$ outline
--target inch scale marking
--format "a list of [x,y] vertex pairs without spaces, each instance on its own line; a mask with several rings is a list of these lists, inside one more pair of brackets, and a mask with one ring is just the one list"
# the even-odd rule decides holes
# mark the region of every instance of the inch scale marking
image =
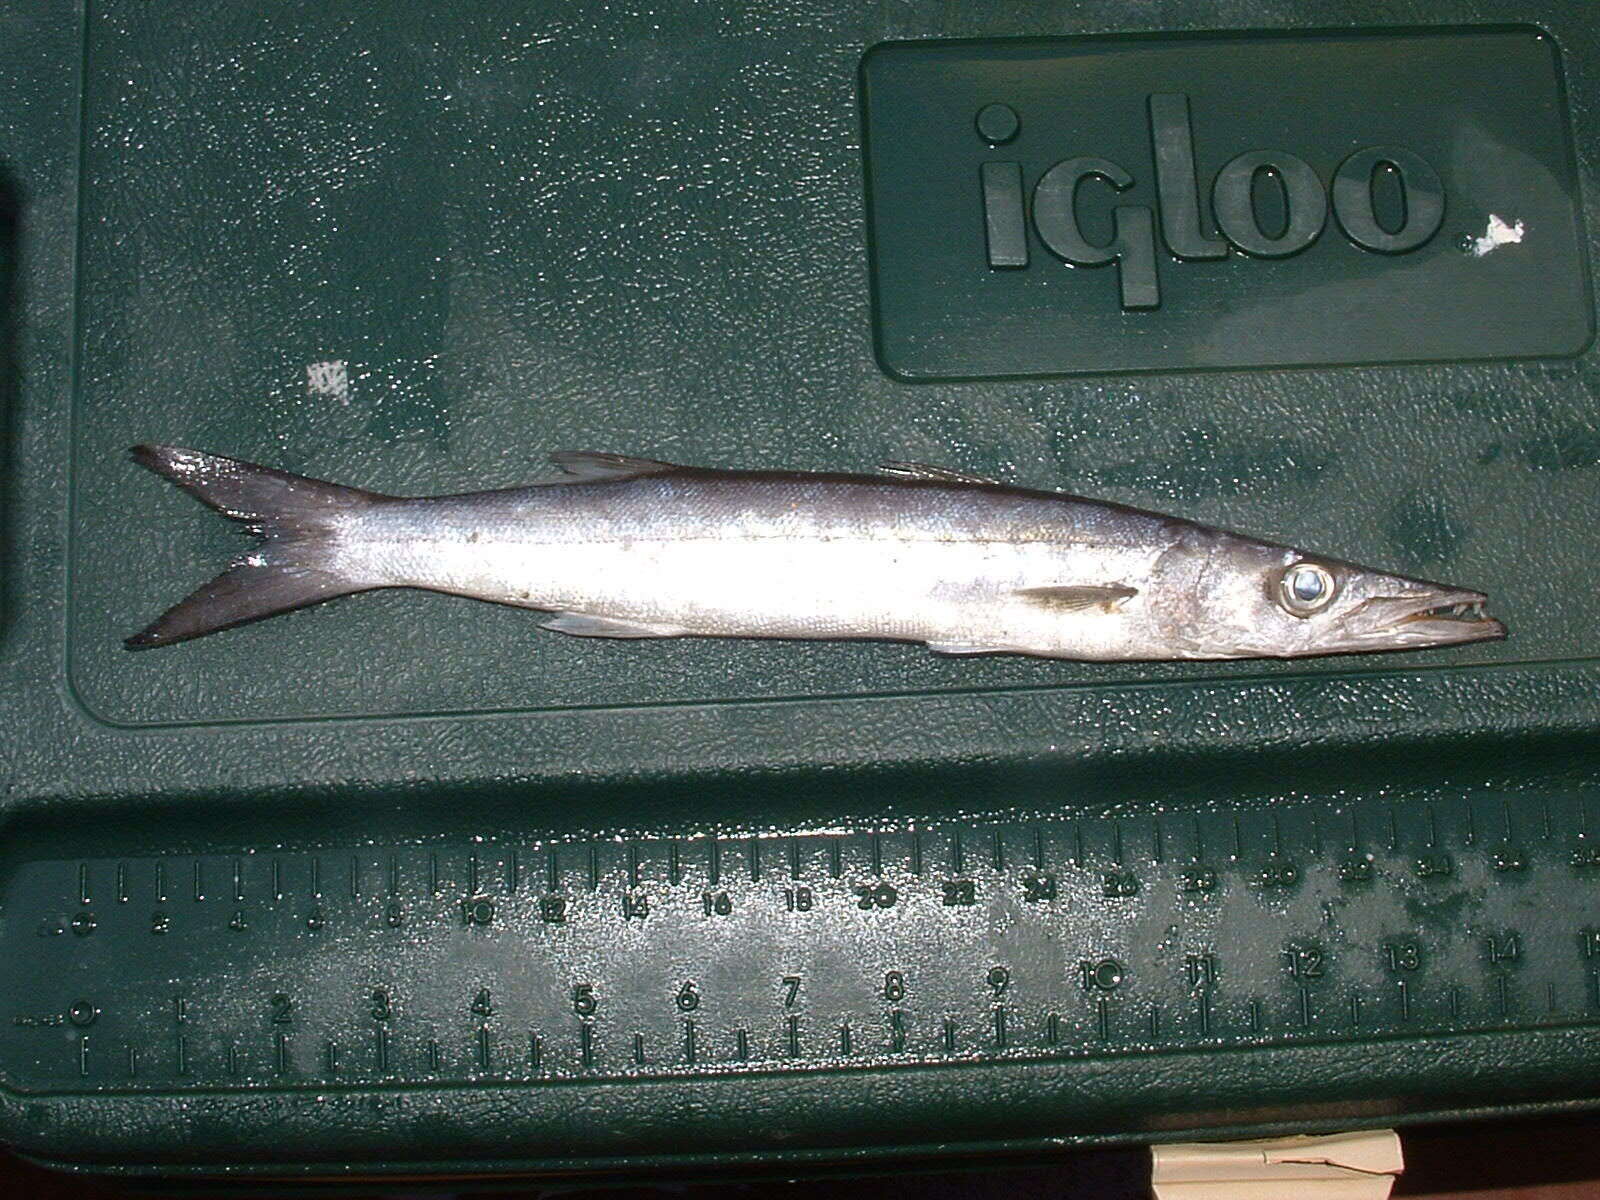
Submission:
[[[1123,1055],[1600,1023],[1600,865],[1582,798],[1279,806],[808,835],[547,843],[501,839],[254,852],[21,862],[0,884],[0,940],[12,968],[0,980],[0,1079],[18,1091],[47,1094],[566,1082]],[[169,885],[185,875],[195,884],[180,906]]]

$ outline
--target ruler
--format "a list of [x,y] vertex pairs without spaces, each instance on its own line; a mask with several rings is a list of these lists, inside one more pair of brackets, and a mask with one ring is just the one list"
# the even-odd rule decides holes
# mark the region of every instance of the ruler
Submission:
[[19,1093],[48,1094],[508,1085],[546,1087],[601,1080],[899,1068],[1426,1036],[1600,1023],[1600,848],[1584,797],[1564,795],[1391,802],[1313,803],[847,832],[546,842],[500,838],[420,843],[227,848],[213,853],[22,861],[8,869],[0,903],[0,1078]]

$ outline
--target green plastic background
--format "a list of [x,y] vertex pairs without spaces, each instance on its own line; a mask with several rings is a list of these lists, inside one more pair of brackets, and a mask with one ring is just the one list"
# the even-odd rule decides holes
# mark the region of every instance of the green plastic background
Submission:
[[[393,6],[357,11],[312,4],[13,6],[0,17],[0,182],[20,213],[7,261],[0,452],[0,816],[11,853],[73,858],[108,840],[117,850],[499,833],[542,836],[840,829],[1074,809],[1149,812],[1292,795],[1313,800],[1586,790],[1595,785],[1600,704],[1593,597],[1600,536],[1596,359],[909,385],[888,378],[873,357],[857,70],[864,50],[885,39],[1140,32],[1124,3],[766,4]],[[711,465],[849,469],[915,458],[1142,505],[1488,590],[1514,633],[1508,642],[1432,654],[1291,664],[1124,666],[938,659],[917,646],[671,642],[605,646],[540,633],[527,614],[439,596],[362,596],[170,651],[129,657],[119,643],[238,545],[215,518],[125,461],[127,444],[150,439],[190,444],[390,492],[452,491],[529,481],[552,449],[603,448]],[[315,1161],[418,1167],[417,1145],[473,1112],[446,1164],[638,1169],[682,1153],[681,1113],[702,1114],[706,1154],[873,1158],[1310,1123],[1350,1124],[1593,1100],[1600,1042],[1590,1030],[1528,1032],[1081,1063],[566,1089],[560,1095],[412,1093],[405,1116],[302,1096],[30,1100],[0,1091],[3,1136],[38,1157],[138,1169],[174,1154],[196,1169],[292,1164],[292,1131]],[[1165,6],[1165,29],[1537,22],[1561,47],[1586,223],[1595,228],[1600,20],[1584,2]],[[308,363],[348,362],[349,403],[308,392]],[[1553,897],[1582,925],[1593,891]],[[565,1153],[550,1148],[550,1130],[580,1131]]]

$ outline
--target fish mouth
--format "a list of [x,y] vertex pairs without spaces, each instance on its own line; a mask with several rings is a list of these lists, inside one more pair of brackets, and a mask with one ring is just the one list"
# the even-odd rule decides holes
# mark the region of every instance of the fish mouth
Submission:
[[1419,595],[1370,598],[1351,612],[1346,624],[1355,626],[1350,635],[1364,648],[1381,648],[1378,643],[1397,649],[1439,646],[1502,639],[1508,635],[1504,623],[1485,614],[1488,595],[1470,590],[1437,588]]

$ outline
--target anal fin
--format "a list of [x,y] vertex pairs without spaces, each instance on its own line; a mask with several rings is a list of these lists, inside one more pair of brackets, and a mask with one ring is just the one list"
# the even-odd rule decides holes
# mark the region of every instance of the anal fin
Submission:
[[969,656],[1002,653],[1015,653],[1019,652],[1007,647],[977,644],[928,642],[926,644],[929,650],[942,655],[951,656]]
[[687,631],[680,627],[631,622],[614,618],[562,611],[541,624],[542,628],[576,637],[600,637],[620,639],[645,639],[683,636]]

